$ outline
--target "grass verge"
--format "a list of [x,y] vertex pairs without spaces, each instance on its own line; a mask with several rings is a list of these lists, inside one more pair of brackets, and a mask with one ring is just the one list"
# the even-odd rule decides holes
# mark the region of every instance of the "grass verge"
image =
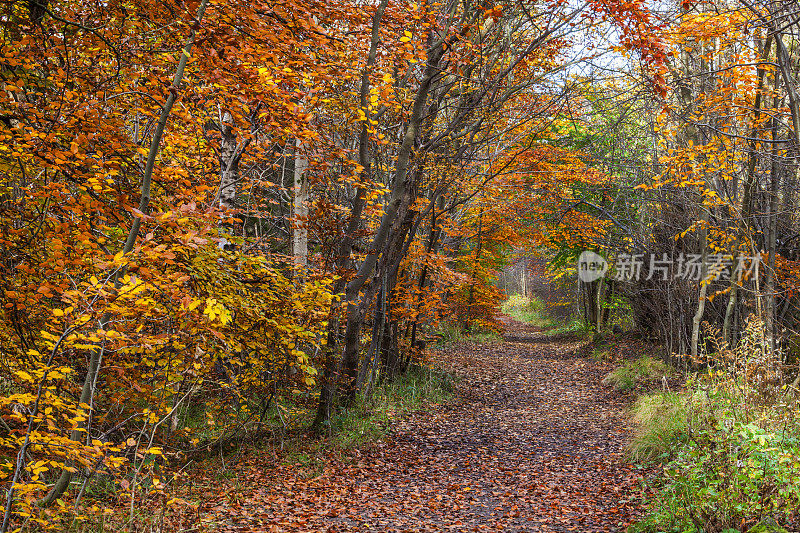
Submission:
[[771,362],[761,334],[751,331],[745,333],[743,343],[734,350],[725,350],[715,354],[714,368],[696,373],[687,380],[686,389],[681,393],[663,392],[641,396],[632,408],[636,430],[628,451],[632,459],[643,462],[657,462],[661,467],[659,474],[648,482],[653,495],[647,503],[648,512],[644,519],[630,528],[630,532],[653,533],[726,533],[739,532],[756,533],[797,531],[800,526],[800,423],[797,416],[797,400],[777,377],[781,373],[768,373],[767,369],[780,367],[776,361]]
[[400,419],[415,411],[423,410],[433,405],[444,403],[452,397],[454,389],[454,378],[451,374],[420,365],[412,367],[404,374],[393,381],[380,384],[368,398],[361,394],[353,407],[342,411],[332,419],[332,443],[338,448],[349,448],[358,447],[384,438],[391,428],[393,421]]
[[437,347],[442,347],[454,344],[460,342],[465,342],[488,343],[500,342],[502,338],[497,332],[491,331],[481,331],[466,333],[463,330],[458,324],[447,322],[443,322],[439,327],[436,335],[438,339],[436,343]]
[[617,390],[629,390],[644,382],[650,382],[673,376],[675,372],[670,366],[659,360],[649,356],[645,356],[634,360],[627,360],[619,367],[607,375],[603,380],[603,384],[612,386]]
[[555,328],[557,325],[555,321],[544,315],[545,306],[543,302],[535,298],[530,298],[520,295],[513,295],[501,304],[501,311],[518,321],[533,325],[547,330]]
[[628,448],[629,455],[637,462],[646,463],[656,460],[669,460],[684,442],[689,433],[690,426],[688,417],[689,412],[687,399],[682,394],[671,392],[658,392],[641,396],[635,403],[632,410],[636,429],[633,439]]

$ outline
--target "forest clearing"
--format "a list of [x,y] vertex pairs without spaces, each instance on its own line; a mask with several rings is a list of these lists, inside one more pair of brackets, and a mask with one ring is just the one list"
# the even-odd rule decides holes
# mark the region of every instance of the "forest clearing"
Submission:
[[6,0],[0,6],[0,532],[361,531],[587,531],[755,533],[800,531],[800,187],[800,4],[795,0],[369,0],[161,0]]

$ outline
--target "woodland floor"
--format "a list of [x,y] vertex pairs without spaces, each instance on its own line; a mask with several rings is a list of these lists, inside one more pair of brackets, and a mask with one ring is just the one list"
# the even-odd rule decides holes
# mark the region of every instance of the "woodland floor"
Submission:
[[608,363],[592,360],[576,337],[549,337],[535,329],[506,318],[504,342],[460,343],[440,352],[442,357],[459,376],[454,399],[396,423],[388,439],[329,461],[312,477],[290,465],[260,464],[256,455],[248,459],[234,497],[212,497],[198,509],[207,529],[230,532],[271,531],[621,531],[641,513],[641,470],[625,462],[623,450],[629,434],[624,412],[630,398],[601,385],[602,376],[613,368]]

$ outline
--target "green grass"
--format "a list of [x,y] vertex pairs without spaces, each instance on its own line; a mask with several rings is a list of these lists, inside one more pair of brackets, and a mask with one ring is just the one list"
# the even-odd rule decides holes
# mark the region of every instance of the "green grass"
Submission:
[[645,463],[658,459],[665,460],[672,456],[685,440],[689,431],[689,403],[683,395],[671,392],[661,392],[642,396],[636,401],[632,409],[634,421],[636,425],[634,436],[628,447],[628,453],[634,461]]
[[648,514],[629,531],[642,533],[783,532],[792,511],[800,507],[800,438],[794,415],[787,419],[781,415],[781,406],[775,404],[766,415],[741,396],[745,386],[730,379],[716,381],[709,376],[698,375],[687,381],[687,390],[680,393],[664,392],[641,396],[632,409],[637,428],[628,449],[631,459],[644,463],[656,461],[663,465],[658,477],[647,481],[653,491],[648,503]]
[[593,348],[590,358],[594,361],[599,362],[604,361],[608,361],[611,357],[611,351],[609,347],[598,346]]
[[520,295],[513,295],[501,304],[500,311],[518,321],[529,324],[542,329],[550,336],[568,335],[572,334],[581,335],[589,335],[589,330],[582,320],[576,318],[566,322],[548,316],[546,305],[540,300],[536,298],[530,298]]
[[464,337],[464,340],[471,342],[480,343],[494,343],[502,341],[502,337],[498,333],[494,332],[477,332],[472,334],[471,334]]
[[422,366],[415,366],[393,381],[380,384],[369,397],[359,396],[353,407],[343,410],[332,418],[332,441],[335,446],[346,449],[361,446],[381,439],[386,436],[393,422],[406,416],[412,412],[426,408],[431,405],[444,403],[452,397],[454,386],[454,378],[448,373]]
[[573,334],[580,337],[588,337],[592,334],[591,330],[581,319],[575,318],[568,322],[559,323],[554,321],[554,325],[551,329],[547,330],[547,333],[552,336],[570,335]]
[[[303,434],[314,419],[317,405],[315,397],[305,398],[301,395],[277,397],[263,422],[273,429],[273,434],[280,437],[279,442],[284,462],[316,469],[318,461],[315,454],[323,448],[348,449],[379,440],[386,436],[393,422],[417,410],[422,410],[433,404],[444,403],[452,397],[455,378],[447,372],[420,365],[412,365],[406,372],[389,381],[382,381],[366,395],[361,391],[351,407],[340,407],[332,416],[323,434],[326,438],[309,443]],[[457,336],[461,339],[470,337]]]
[[637,421],[640,426],[633,444],[644,459],[656,459],[664,463],[660,477],[650,482],[656,490],[648,505],[649,511],[642,521],[632,527],[630,531],[652,533],[760,532],[787,532],[784,528],[792,511],[800,506],[800,442],[794,433],[783,428],[770,427],[764,422],[746,422],[746,417],[737,416],[722,405],[726,400],[703,393],[661,394],[643,398],[637,407]]
[[461,342],[493,343],[502,341],[502,337],[497,333],[492,331],[482,331],[467,333],[457,324],[449,322],[443,322],[439,327],[436,336],[439,338],[436,344],[439,348]]
[[637,359],[625,361],[623,365],[619,367],[607,375],[603,380],[603,384],[612,386],[617,390],[627,390],[635,388],[639,383],[656,380],[659,380],[665,377],[670,377],[674,375],[674,369],[663,362],[648,356]]
[[[332,416],[326,432],[319,439],[308,439],[306,433],[297,431],[308,426],[314,415],[314,409],[297,405],[283,407],[281,412],[293,411],[292,417],[283,416],[292,431],[278,442],[268,443],[272,447],[280,447],[278,454],[281,464],[294,466],[302,478],[314,478],[322,474],[330,453],[337,454],[372,444],[386,437],[396,422],[416,411],[421,411],[446,402],[452,398],[456,379],[449,373],[416,364],[394,380],[381,382],[369,395],[359,394],[350,408],[341,408]],[[274,424],[278,421],[269,418],[268,423]]]
[[501,304],[501,311],[518,321],[533,325],[541,328],[547,330],[557,327],[557,322],[546,316],[544,312],[546,307],[543,302],[535,298],[530,298],[520,295],[512,295],[506,301]]

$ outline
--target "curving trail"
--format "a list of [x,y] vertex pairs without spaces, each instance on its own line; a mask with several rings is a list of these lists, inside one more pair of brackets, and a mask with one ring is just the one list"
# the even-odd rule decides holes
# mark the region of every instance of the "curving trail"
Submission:
[[550,338],[530,327],[505,318],[505,342],[480,344],[464,343],[442,353],[460,377],[453,402],[416,415],[396,425],[391,439],[342,459],[332,460],[318,478],[300,479],[294,467],[253,468],[245,477],[249,480],[244,499],[235,507],[227,505],[224,519],[205,521],[220,531],[554,531],[621,531],[641,513],[641,471],[626,463],[622,452],[628,435],[624,413],[626,401],[599,383],[610,367],[580,355],[581,342],[570,337]]

